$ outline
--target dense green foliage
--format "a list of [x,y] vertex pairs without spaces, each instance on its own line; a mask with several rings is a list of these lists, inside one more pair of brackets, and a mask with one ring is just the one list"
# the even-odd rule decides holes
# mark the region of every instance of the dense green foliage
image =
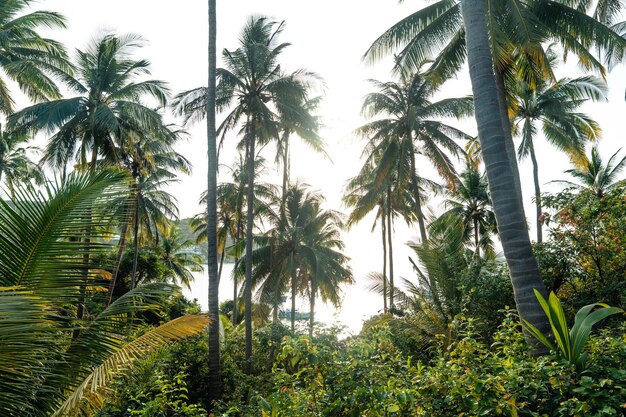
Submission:
[[[282,61],[289,43],[279,41],[286,24],[259,15],[248,18],[235,49],[223,49],[223,68],[216,69],[216,1],[209,0],[209,85],[179,93],[172,102],[166,82],[150,78],[150,61],[134,57],[145,43],[140,35],[102,32],[68,59],[64,45],[41,36],[39,31],[65,28],[65,18],[56,12],[29,10],[32,0],[0,0],[0,115],[7,118],[0,127],[0,184],[8,200],[0,200],[0,414],[23,417],[92,416],[104,417],[295,416],[615,416],[626,415],[626,327],[622,309],[626,303],[626,182],[620,176],[626,165],[618,150],[605,163],[596,145],[586,157],[587,142],[600,138],[600,125],[580,111],[587,101],[607,99],[606,71],[626,57],[626,22],[617,23],[626,8],[622,0],[437,0],[388,29],[365,54],[372,61],[394,52],[393,82],[372,82],[375,91],[364,97],[362,111],[369,121],[354,132],[365,140],[362,169],[347,185],[344,203],[354,209],[346,221],[351,226],[373,211],[382,237],[382,272],[371,272],[371,289],[384,298],[382,314],[369,318],[358,335],[345,338],[342,329],[320,327],[315,321],[317,299],[340,307],[344,286],[355,281],[342,238],[344,215],[326,206],[325,194],[291,178],[290,144],[296,136],[313,150],[326,153],[318,115],[320,78],[308,70],[287,71]],[[179,209],[170,187],[191,170],[191,163],[175,150],[186,130],[166,123],[165,109],[170,108],[187,123],[206,117],[209,149],[208,185],[199,202],[208,209],[177,228]],[[577,182],[559,181],[569,187],[554,194],[541,194],[535,146],[542,138],[569,155],[574,166],[566,172]],[[537,245],[530,246],[513,137],[521,137],[518,156],[532,159],[535,190]],[[394,277],[394,233],[400,222],[419,225],[420,242],[409,242],[414,277]],[[204,255],[208,262],[210,320],[172,284],[190,287]],[[217,183],[217,134],[222,148],[229,133],[238,137],[238,164],[232,164],[232,182]],[[440,87],[462,68],[467,58],[474,97],[440,98]],[[557,55],[577,55],[583,70],[595,70],[603,77],[556,78]],[[219,305],[219,283],[226,255],[235,261],[232,299]],[[281,187],[262,178],[265,148],[270,147],[282,169]],[[479,134],[475,139],[448,122],[474,115]],[[447,212],[435,219],[426,204],[442,194]],[[30,160],[39,149],[30,145],[35,134],[47,137],[41,162]],[[423,178],[422,161],[428,161],[445,185]],[[17,110],[13,82],[31,102]],[[309,313],[295,311],[298,297],[309,302]],[[295,324],[296,317],[308,319],[308,337]],[[216,112],[227,112],[216,131]],[[280,311],[290,293],[291,311]],[[209,338],[200,334],[209,322]],[[506,263],[497,255],[500,242]],[[279,320],[290,317],[290,329]]]

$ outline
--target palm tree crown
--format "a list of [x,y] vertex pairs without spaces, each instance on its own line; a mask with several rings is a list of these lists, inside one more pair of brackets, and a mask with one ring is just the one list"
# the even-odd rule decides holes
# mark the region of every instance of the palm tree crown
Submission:
[[589,189],[599,198],[615,187],[620,183],[618,176],[626,167],[626,156],[620,159],[617,156],[621,149],[614,153],[605,164],[600,155],[597,146],[594,146],[591,151],[591,158],[585,157],[582,166],[579,164],[574,168],[564,171],[579,181],[575,183],[568,181],[557,181],[567,184],[576,190]]
[[514,132],[521,136],[521,141],[517,151],[520,159],[530,156],[533,166],[537,220],[537,242],[542,243],[542,210],[540,186],[534,140],[537,135],[537,124],[541,123],[543,135],[548,142],[574,159],[583,158],[586,142],[599,139],[600,129],[597,123],[586,115],[577,111],[586,100],[606,100],[607,85],[596,77],[586,76],[573,79],[562,79],[552,84],[541,80],[533,85],[520,80],[509,87],[509,106]]
[[[43,159],[54,168],[65,169],[66,164],[74,158],[81,166],[92,166],[100,156],[111,162],[120,163],[118,149],[122,147],[131,131],[136,135],[148,135],[155,132],[161,132],[163,128],[161,117],[156,111],[143,103],[143,99],[151,99],[163,107],[167,100],[168,91],[163,82],[154,80],[138,81],[138,77],[149,74],[149,62],[145,60],[135,60],[130,55],[132,51],[142,45],[142,39],[136,35],[117,36],[112,34],[105,34],[94,40],[85,51],[77,51],[76,78],[67,76],[65,80],[74,97],[54,100],[27,107],[10,118],[10,125],[38,131],[43,130],[53,133]],[[88,155],[91,151],[91,161]]]
[[[37,28],[43,27],[53,29],[66,27],[64,17],[57,13],[48,11],[39,11],[23,14],[24,10],[30,5],[31,1],[27,0],[0,0],[0,68],[7,78],[16,82],[24,93],[33,101],[41,101],[49,99],[58,99],[61,95],[54,81],[54,77],[64,78],[66,72],[71,72],[71,68],[67,61],[65,49],[61,44],[53,40],[44,38],[38,34]],[[0,113],[11,114],[14,110],[14,102],[6,80],[0,76]]]
[[379,91],[366,95],[363,105],[363,113],[369,117],[382,116],[383,118],[372,121],[362,126],[357,130],[358,134],[369,139],[366,152],[375,167],[374,193],[381,194],[394,180],[398,188],[412,190],[412,197],[416,215],[419,223],[422,240],[426,241],[426,231],[421,206],[424,197],[421,193],[415,155],[422,155],[433,164],[443,178],[452,183],[456,175],[455,166],[443,150],[451,152],[455,157],[464,153],[463,149],[454,140],[459,139],[469,139],[470,137],[458,129],[431,118],[446,117],[461,117],[470,115],[473,110],[472,97],[443,99],[439,101],[430,101],[437,89],[421,72],[411,73],[400,68],[400,82],[387,82],[371,81]]

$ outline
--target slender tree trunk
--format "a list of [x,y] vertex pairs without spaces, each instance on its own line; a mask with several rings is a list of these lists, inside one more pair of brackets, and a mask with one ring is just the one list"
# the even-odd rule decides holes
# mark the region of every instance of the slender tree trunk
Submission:
[[389,264],[389,308],[392,309],[394,308],[394,296],[395,292],[394,281],[393,253],[392,232],[392,212],[391,190],[390,187],[387,191],[387,199],[388,203],[387,212],[387,228],[388,242]]
[[296,286],[297,272],[294,267],[293,260],[293,254],[291,260],[291,269],[290,267],[291,273],[291,329],[292,333],[295,332],[295,325],[296,303],[296,291],[297,287]]
[[252,332],[251,311],[252,303],[251,298],[252,290],[251,286],[252,270],[252,264],[254,208],[254,184],[255,162],[255,130],[254,121],[248,120],[249,129],[247,141],[248,143],[247,180],[248,184],[247,195],[246,252],[245,256],[246,258],[245,270],[246,274],[245,279],[244,293],[245,305],[245,371],[249,374],[252,370]]
[[[77,318],[80,320],[84,319],[86,298],[86,288],[88,284],[89,278],[90,248],[92,226],[91,228],[92,214],[91,210],[88,210],[87,215],[88,224],[85,230],[85,236],[84,240],[85,246],[85,252],[83,255],[83,264],[86,266],[83,277],[83,284],[79,290],[79,298],[77,308]],[[91,164],[88,168],[91,174],[95,174],[95,168],[97,160],[98,151],[95,145],[92,154]],[[80,331],[77,327],[72,334],[72,339],[76,339],[80,335]]]
[[225,258],[225,248],[226,250],[225,244],[220,255],[219,265],[218,270],[218,286],[221,280],[222,271]]
[[316,279],[314,278],[314,274],[311,274],[310,287],[311,285],[310,302],[310,308],[309,331],[309,337],[312,338],[313,334],[314,322],[315,300],[317,290]]
[[[235,243],[237,246],[240,241],[243,227],[242,222],[242,213],[243,197],[241,192],[238,197],[237,206],[237,223],[235,239]],[[238,313],[239,315],[238,306],[239,308],[238,299],[238,287],[237,278],[235,274],[233,274],[233,300],[234,304],[233,317],[233,325],[236,325],[238,322]],[[235,269],[240,261],[240,257],[235,257]],[[239,184],[240,190],[241,190],[243,184]],[[248,166],[245,162],[243,166]]]
[[108,307],[111,303],[116,283],[117,278],[126,244],[126,236],[128,232],[128,228],[130,221],[129,215],[121,228],[120,239],[118,243],[118,251],[116,256],[116,260],[109,287],[106,301],[104,306]]
[[496,83],[496,87],[498,92],[498,100],[499,112],[504,133],[504,142],[507,154],[513,175],[513,178],[518,197],[523,205],[523,196],[517,160],[517,156],[513,139],[510,120],[508,114],[508,105],[506,97],[506,91],[503,74],[499,69],[494,67],[494,71]]
[[211,403],[221,398],[222,390],[220,364],[219,321],[219,278],[217,260],[217,204],[216,200],[217,184],[217,169],[218,165],[216,143],[215,101],[216,97],[216,0],[208,0],[208,78],[206,118],[207,122],[207,153],[208,159],[207,182],[207,237],[208,257],[207,261],[208,273],[208,297],[209,315],[211,319],[209,326],[209,379],[208,383],[209,393],[209,399]]
[[475,255],[478,260],[480,257],[480,245],[479,232],[479,228],[478,219],[474,217],[473,222],[474,235],[475,251]]
[[386,211],[384,207],[384,202],[381,205],[381,230],[382,234],[383,256],[383,287],[384,313],[388,312],[388,308],[387,297],[388,297],[387,290],[387,250],[386,223]]
[[[238,317],[238,287],[237,283],[236,278],[233,278],[233,301],[232,322],[233,326],[237,325]],[[238,260],[236,258],[235,261],[235,268],[236,268]]]
[[538,165],[532,141],[530,143],[530,155],[533,166],[534,191],[535,193],[536,219],[537,239],[537,243],[542,243],[542,206],[540,184],[539,182]]
[[[532,290],[536,289],[546,296],[546,291],[530,244],[523,207],[515,179],[515,173],[506,149],[506,137],[498,101],[498,91],[490,45],[486,15],[486,4],[484,0],[461,0],[462,16],[465,27],[470,75],[475,104],[475,111],[482,151],[499,232],[505,256],[509,267],[517,309],[521,318],[528,321],[547,335],[550,325]],[[533,338],[531,342],[539,349]]]
[[136,287],[137,283],[137,278],[138,250],[138,239],[139,217],[139,191],[138,186],[139,185],[135,184],[135,203],[133,221],[133,252],[134,250],[131,278],[131,284],[130,289],[132,290]]
[[412,180],[411,180],[413,191],[414,196],[416,213],[420,230],[420,236],[423,244],[427,242],[427,236],[425,224],[424,217],[421,206],[421,196],[417,179],[417,173],[415,157],[415,153],[411,149],[411,172]]
[[[280,235],[284,234],[287,223],[286,204],[287,190],[289,182],[290,166],[289,137],[289,133],[285,133],[283,140],[284,143],[282,159],[283,157],[283,169],[282,184],[281,197],[280,218],[279,231]],[[276,304],[274,310],[274,323],[278,323],[279,311],[279,307],[282,297],[280,286],[278,284],[275,291],[274,298]],[[273,257],[274,252],[272,249],[271,253]]]

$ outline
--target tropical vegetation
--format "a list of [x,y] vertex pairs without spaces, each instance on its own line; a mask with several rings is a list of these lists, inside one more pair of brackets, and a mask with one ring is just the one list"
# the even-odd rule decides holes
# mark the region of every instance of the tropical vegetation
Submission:
[[[329,117],[323,77],[298,65],[288,23],[257,14],[245,20],[237,42],[217,51],[218,4],[208,0],[208,84],[174,94],[146,57],[151,53],[143,36],[102,30],[71,53],[53,37],[72,23],[55,11],[37,11],[30,0],[0,0],[0,414],[11,416],[340,416],[623,416],[626,402],[626,327],[623,320],[626,303],[626,156],[605,144],[615,137],[590,105],[611,99],[611,69],[623,64],[626,48],[623,1],[568,0],[439,0],[425,4],[374,39],[363,60],[390,74],[368,82],[370,91],[361,99],[361,122],[351,121],[349,137],[362,149],[361,155],[336,154],[336,129],[349,109],[338,109]],[[207,182],[192,180],[201,192],[190,196],[183,175],[191,175],[199,149],[193,123],[206,120]],[[366,303],[371,315],[360,320],[360,329],[331,325],[323,317],[331,308],[355,319]],[[336,192],[320,186],[322,161],[352,178],[332,177]],[[536,214],[529,228],[524,210],[533,204]],[[373,236],[354,245],[354,236],[362,232]],[[315,162],[315,172],[307,174],[304,158]],[[565,157],[570,167],[547,164]],[[565,62],[573,57],[580,62],[577,70]],[[208,283],[208,292],[198,295],[198,287]],[[465,80],[463,92],[451,91]],[[532,182],[523,174],[532,168]]]

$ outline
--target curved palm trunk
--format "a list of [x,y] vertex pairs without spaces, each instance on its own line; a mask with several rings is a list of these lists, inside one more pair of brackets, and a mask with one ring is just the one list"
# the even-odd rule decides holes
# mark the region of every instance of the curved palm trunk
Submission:
[[311,285],[310,302],[310,308],[309,331],[309,337],[312,338],[313,334],[314,321],[315,301],[316,294],[317,290],[317,283],[315,278],[313,274],[311,274],[310,287]]
[[251,356],[252,358],[252,348],[251,297],[252,256],[253,242],[253,216],[254,190],[255,154],[255,128],[254,124],[249,122],[249,136],[247,139],[248,144],[247,179],[248,184],[247,195],[246,233],[245,276],[244,292],[245,308],[244,317],[245,315],[245,356],[246,362],[245,367],[246,373],[251,373],[252,369]]
[[208,286],[208,303],[211,322],[209,326],[209,397],[210,403],[221,398],[220,352],[219,343],[219,278],[217,262],[217,206],[216,202],[217,180],[216,126],[215,119],[216,59],[216,0],[208,0],[208,77],[207,100],[207,148],[208,160],[207,183],[207,218],[208,258],[207,263],[209,279]]
[[391,189],[389,188],[387,192],[388,207],[387,214],[387,228],[389,255],[389,308],[394,309],[394,295],[395,291],[394,284],[393,254],[392,233],[392,228]]
[[523,205],[523,197],[518,166],[517,161],[517,157],[512,135],[511,124],[508,114],[508,106],[506,96],[506,91],[503,74],[499,69],[494,67],[494,72],[498,94],[498,100],[499,112],[504,133],[504,142],[506,151],[513,174],[513,178],[519,199],[521,200],[521,204]]
[[137,283],[137,279],[136,272],[137,274],[138,254],[138,239],[139,217],[139,190],[137,184],[135,184],[135,204],[133,220],[133,252],[134,250],[131,278],[131,282],[130,289],[132,290],[136,287]]
[[538,165],[533,145],[531,140],[529,152],[533,166],[534,189],[535,195],[536,217],[537,243],[542,243],[542,206],[541,195],[538,172]]
[[118,243],[118,251],[116,256],[116,260],[114,268],[109,286],[107,297],[105,302],[105,306],[108,307],[112,301],[113,293],[115,288],[117,277],[118,276],[122,258],[125,249],[126,243],[126,238],[130,221],[130,217],[128,216],[122,227],[120,235],[120,239]]
[[384,308],[383,312],[385,313],[388,311],[387,296],[387,247],[386,228],[385,224],[386,220],[386,212],[384,208],[384,202],[381,205],[381,230],[382,234],[383,256],[383,292]]
[[[504,252],[510,271],[517,309],[521,318],[531,323],[545,334],[549,334],[549,323],[532,290],[537,289],[545,296],[546,292],[529,240],[523,208],[514,177],[515,173],[506,149],[506,136],[499,108],[498,91],[491,52],[486,17],[486,5],[484,0],[462,0],[462,16],[465,27],[470,75],[474,96],[476,117],[483,156],[499,232]],[[539,349],[533,338],[534,348]]]
[[295,325],[296,303],[296,289],[297,291],[296,282],[297,279],[296,274],[297,271],[293,267],[293,258],[292,256],[291,279],[291,333],[295,332]]
[[479,228],[478,219],[474,217],[473,222],[474,235],[475,251],[475,255],[476,259],[480,259],[480,245],[479,232]]
[[426,227],[425,226],[424,217],[421,206],[421,195],[419,190],[419,186],[417,182],[417,174],[415,157],[415,153],[411,150],[411,170],[412,180],[411,180],[413,191],[414,196],[416,213],[420,230],[420,235],[422,243],[426,243],[427,239]]
[[221,280],[222,271],[225,258],[226,242],[224,242],[224,245],[222,251],[220,255],[218,270],[217,275],[217,279],[218,287]]

